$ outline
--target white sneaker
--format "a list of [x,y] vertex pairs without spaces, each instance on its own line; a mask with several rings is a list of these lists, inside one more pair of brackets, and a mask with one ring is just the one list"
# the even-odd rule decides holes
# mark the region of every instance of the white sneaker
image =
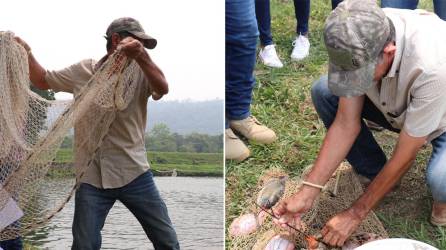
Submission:
[[259,51],[259,56],[264,64],[267,66],[277,68],[281,68],[284,66],[283,65],[279,58],[275,49],[275,45],[268,45]]
[[307,37],[302,35],[299,35],[293,42],[293,46],[294,46],[293,50],[291,54],[291,60],[294,61],[302,60],[303,59],[309,55],[310,43]]

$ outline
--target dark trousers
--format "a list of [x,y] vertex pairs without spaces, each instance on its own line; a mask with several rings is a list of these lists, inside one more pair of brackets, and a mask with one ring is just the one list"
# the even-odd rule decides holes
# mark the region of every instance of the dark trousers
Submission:
[[225,105],[226,127],[228,127],[228,120],[241,120],[247,118],[250,114],[250,107],[252,99],[252,92],[255,82],[253,74],[255,63],[257,38],[259,34],[255,14],[255,9],[254,0],[226,0],[225,5],[225,19],[226,23],[225,28],[226,37],[225,64]]
[[299,36],[299,34],[303,34],[304,35],[308,33],[308,29],[310,10],[310,0],[293,0],[294,4],[295,16],[297,23],[296,28],[296,32]]
[[81,250],[96,250],[101,248],[101,232],[107,215],[117,199],[122,202],[138,220],[148,237],[156,249],[180,249],[176,234],[169,217],[167,208],[158,191],[155,185],[151,171],[148,171],[124,187],[112,189],[100,189],[88,184],[82,183],[76,192],[75,201],[75,212],[72,230],[73,232],[73,242],[72,249]]

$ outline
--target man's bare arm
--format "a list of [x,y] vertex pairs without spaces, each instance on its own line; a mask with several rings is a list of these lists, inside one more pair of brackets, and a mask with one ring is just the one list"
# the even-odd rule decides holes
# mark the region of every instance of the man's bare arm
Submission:
[[24,47],[28,54],[29,72],[29,76],[32,83],[35,87],[40,88],[38,89],[46,90],[50,88],[48,84],[45,79],[46,71],[38,62],[35,58],[31,52],[31,50],[28,44],[19,37],[15,37],[15,40]]
[[377,205],[379,201],[383,198],[407,171],[415,158],[418,151],[425,142],[426,137],[421,137],[417,138],[409,136],[405,131],[401,131],[398,143],[392,157],[369,186],[363,195],[348,209],[338,214],[329,220],[322,230],[322,234],[326,243],[335,246],[342,246],[347,238],[354,232],[359,225],[366,217],[373,207]]
[[[361,96],[359,97],[345,98],[341,97],[339,102],[338,111],[335,120],[328,130],[317,159],[311,171],[306,177],[306,181],[311,182],[315,184],[324,185],[328,180],[348,153],[361,129],[361,117],[362,109],[365,97]],[[279,224],[290,222],[297,216],[294,215],[303,213],[310,209],[314,199],[320,194],[320,189],[304,185],[299,192],[281,202],[275,210],[276,214],[281,217]]]
[[363,218],[365,218],[372,208],[376,206],[379,201],[387,194],[398,181],[408,170],[414,161],[419,150],[424,144],[426,141],[426,137],[412,137],[403,130],[400,134],[396,148],[391,158],[377,176],[368,187],[363,195],[353,204],[352,208]]
[[321,185],[326,183],[349,152],[361,129],[361,115],[365,96],[347,98],[340,97],[337,114],[335,119],[328,131],[323,143],[320,151],[313,168],[306,178],[306,181]]
[[143,46],[142,43],[137,40],[130,37],[126,37],[128,38],[123,39],[118,47],[118,49],[122,51],[131,58],[134,58],[141,68],[146,76],[149,80],[153,92],[153,97],[155,100],[159,99],[164,95],[168,93],[168,84],[163,73],[159,67],[155,64]]

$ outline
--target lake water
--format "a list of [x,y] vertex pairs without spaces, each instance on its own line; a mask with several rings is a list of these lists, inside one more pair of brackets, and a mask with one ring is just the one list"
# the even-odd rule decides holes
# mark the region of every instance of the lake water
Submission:
[[[176,230],[182,249],[223,249],[223,236],[224,232],[223,215],[223,201],[224,197],[223,184],[223,178],[172,177],[155,177],[156,184],[168,208],[170,217]],[[154,249],[138,222],[122,203],[117,202],[111,210],[108,216],[102,231],[102,249]],[[74,197],[46,226],[25,237],[33,246],[43,249],[70,249],[72,242],[71,226],[74,210]],[[59,196],[58,187],[72,182],[68,180],[52,180],[47,183],[47,188],[42,188],[48,192],[54,190],[54,194],[48,196]]]

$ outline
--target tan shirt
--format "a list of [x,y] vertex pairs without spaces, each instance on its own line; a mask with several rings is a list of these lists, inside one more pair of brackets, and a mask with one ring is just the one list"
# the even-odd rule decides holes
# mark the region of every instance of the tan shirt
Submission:
[[427,140],[431,141],[446,131],[446,23],[434,14],[417,10],[384,9],[384,11],[394,24],[396,33],[396,54],[391,68],[386,77],[382,79],[381,85],[373,85],[366,94],[383,114],[394,128],[403,129],[410,135],[414,137],[428,136]]
[[[149,169],[144,141],[144,134],[146,125],[147,111],[147,102],[151,92],[150,90],[149,83],[140,67],[137,72],[138,76],[133,79],[138,82],[134,97],[131,101],[126,109],[117,112],[116,117],[96,154],[91,166],[86,171],[81,182],[90,184],[99,188],[116,188],[124,186]],[[94,74],[96,61],[88,59],[61,70],[55,71],[47,71],[46,76],[46,80],[51,88],[56,92],[61,91],[73,93],[75,99],[82,88]]]

